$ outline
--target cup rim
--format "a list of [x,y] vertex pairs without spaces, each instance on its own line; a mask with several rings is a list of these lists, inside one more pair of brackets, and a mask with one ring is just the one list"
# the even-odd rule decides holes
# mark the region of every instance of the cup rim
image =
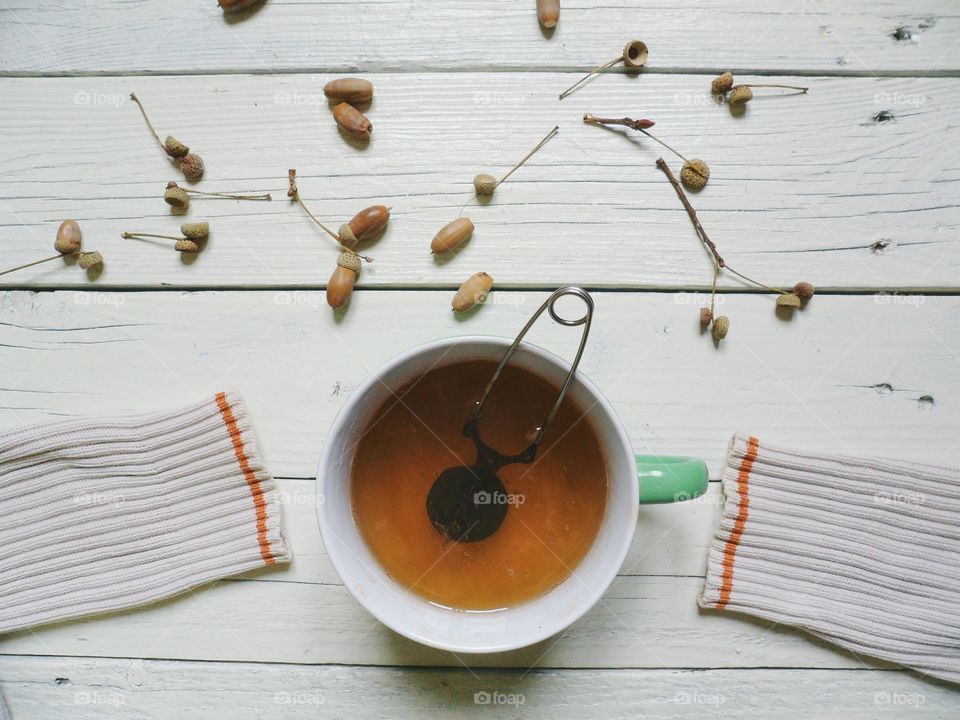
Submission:
[[[340,549],[347,543],[332,534],[326,514],[336,512],[329,504],[318,499],[316,504],[319,527],[329,559],[341,580],[354,599],[381,623],[401,635],[423,645],[452,652],[479,654],[511,651],[530,646],[562,632],[592,609],[615,580],[631,547],[636,531],[640,504],[638,476],[634,471],[627,480],[631,507],[617,543],[605,553],[603,561],[605,579],[587,592],[581,593],[576,607],[565,613],[551,614],[536,631],[520,636],[506,633],[502,642],[486,644],[482,647],[467,646],[416,632],[400,623],[366,598],[350,571],[351,561]],[[397,354],[371,372],[358,386],[340,410],[327,432],[315,479],[315,494],[324,496],[326,467],[330,465],[333,445],[330,440],[342,432],[366,393],[385,375],[425,352],[454,345],[487,344],[507,349],[513,341],[497,335],[464,335],[423,342]],[[620,446],[629,457],[631,468],[636,459],[625,427],[609,401],[581,370],[575,380],[585,388],[616,429]],[[538,345],[524,341],[520,347],[564,369],[569,369],[569,362]],[[560,584],[542,595],[514,607],[519,607],[550,597],[569,577]],[[395,582],[378,563],[377,568],[385,582]],[[427,606],[437,606],[414,592],[410,593]],[[509,613],[512,607],[496,612]],[[450,613],[462,613],[451,608]]]

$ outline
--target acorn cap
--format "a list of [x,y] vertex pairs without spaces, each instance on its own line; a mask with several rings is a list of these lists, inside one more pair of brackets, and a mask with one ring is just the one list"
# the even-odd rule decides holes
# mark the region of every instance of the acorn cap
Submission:
[[488,174],[477,174],[473,181],[476,193],[479,196],[484,196],[488,197],[493,195],[496,188],[497,182],[495,178]]
[[190,239],[178,239],[175,244],[175,250],[182,252],[187,252],[192,253],[199,252],[199,247],[197,243]]
[[174,183],[169,183],[164,193],[164,200],[171,206],[178,209],[186,209],[189,205],[189,195],[185,190]]
[[712,335],[715,340],[721,340],[725,338],[729,329],[729,318],[726,316],[719,316],[714,319],[712,327]]
[[355,274],[359,275],[361,267],[361,262],[359,257],[356,253],[350,252],[342,252],[337,259],[337,266],[353,271]]
[[209,235],[209,223],[205,221],[185,223],[180,226],[181,233],[190,240],[205,240]]
[[195,154],[189,154],[180,159],[180,167],[186,178],[192,180],[198,180],[203,176],[204,170],[204,164],[201,157]]
[[703,188],[707,183],[710,173],[708,166],[702,159],[693,159],[684,163],[680,173],[681,180],[686,187],[696,190]]
[[794,293],[800,298],[802,302],[806,303],[814,296],[815,292],[814,286],[808,282],[798,282],[794,287]]
[[731,104],[741,104],[747,102],[753,98],[753,94],[751,88],[746,85],[736,85],[732,87],[728,100]]
[[168,136],[164,142],[163,147],[165,151],[170,157],[177,158],[181,158],[185,156],[189,153],[189,147],[177,140],[171,136]]
[[631,40],[625,47],[623,53],[623,60],[626,66],[632,68],[637,68],[641,67],[646,63],[649,53],[647,45],[643,41],[637,40]]
[[732,88],[734,83],[734,78],[731,72],[727,71],[718,76],[712,81],[711,86],[712,92],[716,94],[724,94]]
[[347,247],[352,247],[358,243],[358,239],[347,222],[340,226],[338,233],[340,242]]
[[91,251],[87,252],[81,252],[79,255],[78,264],[80,268],[85,270],[95,266],[102,265],[103,263],[103,258],[100,252],[96,251]]
[[802,303],[800,297],[794,293],[783,293],[777,297],[776,304],[777,307],[799,308]]

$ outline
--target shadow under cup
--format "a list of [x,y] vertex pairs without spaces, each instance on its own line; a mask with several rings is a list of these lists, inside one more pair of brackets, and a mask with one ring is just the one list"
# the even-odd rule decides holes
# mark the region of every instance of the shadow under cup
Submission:
[[[431,369],[445,365],[480,360],[499,362],[512,342],[502,338],[475,336],[443,340],[421,345],[394,358],[364,381],[341,410],[328,435],[317,473],[318,517],[327,553],[347,588],[368,611],[394,631],[425,645],[458,652],[479,653],[511,650],[534,644],[565,629],[594,605],[617,575],[633,540],[640,501],[638,465],[625,430],[608,401],[583,374],[577,374],[567,394],[580,407],[591,410],[591,423],[599,441],[608,472],[605,516],[593,544],[573,573],[547,593],[511,607],[490,611],[464,611],[439,607],[393,580],[380,566],[357,527],[351,505],[350,481],[353,451],[381,405],[398,390]],[[569,363],[531,344],[522,343],[510,362],[560,387],[569,371]]]

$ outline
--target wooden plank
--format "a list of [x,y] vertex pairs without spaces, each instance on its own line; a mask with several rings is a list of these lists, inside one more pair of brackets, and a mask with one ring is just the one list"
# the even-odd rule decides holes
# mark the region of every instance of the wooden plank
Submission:
[[14,0],[4,3],[0,25],[0,70],[10,73],[253,71],[316,68],[380,70],[464,69],[591,68],[615,56],[629,38],[637,35],[651,46],[650,66],[657,69],[746,68],[852,73],[957,71],[960,54],[954,52],[960,19],[949,5],[935,0],[851,0],[826,6],[811,2],[748,0],[734,4],[719,0],[654,6],[634,0],[566,2],[558,29],[550,35],[539,30],[532,1],[436,0],[426,3],[403,0],[337,2],[333,0],[270,0],[257,12],[241,18],[224,18],[214,2],[175,0],[116,4],[104,0],[74,4]]
[[[281,291],[80,293],[15,291],[0,294],[0,423],[7,427],[66,416],[125,413],[177,405],[231,385],[247,398],[269,466],[278,477],[313,477],[326,430],[349,395],[371,370],[412,345],[439,338],[468,334],[514,335],[547,294],[494,291],[487,305],[465,318],[450,312],[451,291],[357,291],[346,313],[332,313],[319,292]],[[613,400],[638,452],[679,453],[704,457],[718,478],[727,441],[734,430],[749,431],[771,442],[844,453],[890,455],[960,466],[958,388],[955,379],[960,298],[906,296],[818,296],[788,323],[774,316],[772,297],[721,295],[718,311],[731,317],[731,333],[719,348],[699,333],[697,305],[705,299],[691,294],[595,292],[597,308],[592,336],[580,368]],[[576,343],[569,330],[544,321],[533,330],[529,340],[568,357]]]
[[[330,75],[116,78],[3,79],[0,196],[0,239],[7,267],[49,255],[56,226],[67,216],[81,221],[88,247],[103,251],[107,266],[93,284],[102,287],[322,287],[332,272],[337,246],[286,199],[286,168],[299,167],[301,192],[317,214],[336,227],[361,208],[380,201],[394,207],[391,225],[383,237],[365,250],[377,260],[363,270],[361,285],[385,287],[455,287],[476,270],[490,271],[501,285],[548,288],[567,283],[620,288],[709,288],[712,268],[673,190],[653,164],[663,150],[653,142],[582,124],[583,111],[615,116],[640,112],[659,121],[654,132],[689,156],[706,158],[712,167],[711,183],[693,199],[703,223],[733,268],[772,285],[789,286],[803,278],[824,289],[958,288],[957,159],[950,145],[957,137],[960,79],[783,78],[812,86],[809,96],[757,98],[741,118],[709,100],[709,78],[697,75],[601,78],[561,103],[554,95],[570,78],[553,73],[393,74],[372,75],[378,93],[371,109],[375,137],[365,151],[343,141],[320,90]],[[127,94],[135,88],[144,99],[158,128],[191,143],[207,160],[202,190],[273,192],[273,203],[196,200],[187,219],[210,219],[214,234],[203,253],[189,261],[159,242],[123,240],[122,230],[175,232],[180,221],[160,199],[167,180],[178,176],[157,147]],[[481,170],[501,174],[558,122],[561,133],[499,189],[490,205],[466,209],[478,227],[472,240],[453,258],[431,258],[430,238],[472,197],[472,177]],[[77,268],[57,261],[0,278],[7,287],[89,287],[93,281]],[[878,123],[872,116],[889,109],[894,119]],[[743,284],[724,276],[721,286],[742,289]]]
[[839,717],[868,720],[889,715],[916,718],[950,718],[956,706],[957,689],[929,682],[905,672],[867,672],[851,670],[802,671],[779,669],[685,671],[638,669],[586,673],[573,670],[492,671],[434,670],[407,668],[309,667],[232,663],[146,661],[81,658],[68,661],[48,658],[0,657],[0,683],[15,716],[38,720],[85,720],[138,717],[143,720],[194,716],[200,709],[207,720],[252,720],[282,714],[284,718],[369,717],[375,712],[395,719],[422,718],[426,712],[445,717],[497,718],[520,717],[581,718],[585,716],[630,720],[645,718],[730,718],[759,717],[775,720],[803,717]]

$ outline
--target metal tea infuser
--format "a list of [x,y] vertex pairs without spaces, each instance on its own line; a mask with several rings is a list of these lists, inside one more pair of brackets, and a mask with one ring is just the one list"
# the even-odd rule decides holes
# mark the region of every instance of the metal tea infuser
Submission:
[[[574,378],[588,338],[594,307],[592,297],[582,288],[571,286],[556,290],[537,310],[522,329],[506,352],[485,388],[471,416],[463,427],[463,433],[473,441],[477,456],[472,466],[463,465],[450,467],[442,471],[434,482],[427,498],[427,513],[434,526],[450,540],[462,542],[473,542],[485,539],[497,531],[506,517],[508,506],[506,489],[496,473],[499,469],[510,464],[531,464],[535,460],[539,444],[560,407]],[[568,327],[584,326],[576,355],[555,402],[545,420],[539,427],[531,444],[520,454],[506,455],[491,447],[482,440],[478,426],[488,395],[528,331],[546,309],[555,322]],[[586,304],[586,311],[583,316],[575,319],[567,319],[558,314],[555,307],[557,300],[565,296],[576,296]]]

